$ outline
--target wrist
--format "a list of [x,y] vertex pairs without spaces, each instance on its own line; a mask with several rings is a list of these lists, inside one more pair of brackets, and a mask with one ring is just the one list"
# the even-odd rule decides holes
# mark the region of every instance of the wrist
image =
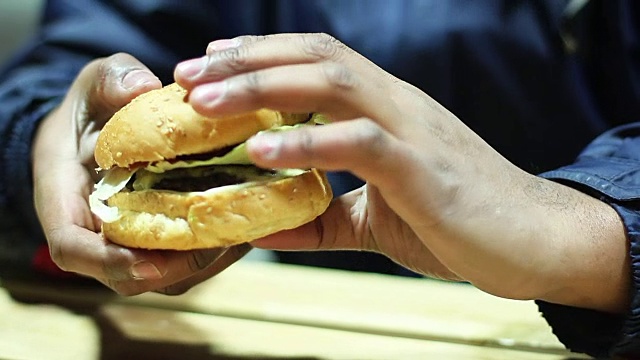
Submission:
[[538,299],[554,303],[609,312],[618,312],[627,311],[631,276],[628,243],[624,225],[618,213],[608,204],[575,189],[551,182],[552,186],[556,187],[558,196],[566,199],[565,205],[560,207],[550,207],[547,217],[556,219],[552,222],[552,237],[540,240],[547,249],[546,269],[538,286]]

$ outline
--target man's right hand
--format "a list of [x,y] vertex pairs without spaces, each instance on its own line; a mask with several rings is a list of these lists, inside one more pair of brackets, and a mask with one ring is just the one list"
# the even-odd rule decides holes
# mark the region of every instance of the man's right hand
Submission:
[[170,294],[179,294],[216,274],[240,258],[250,250],[249,244],[225,249],[210,249],[184,252],[158,251],[125,248],[110,242],[100,234],[101,222],[90,211],[88,198],[98,177],[94,155],[94,149],[99,131],[114,113],[138,95],[162,86],[160,80],[145,66],[132,56],[123,53],[92,61],[82,69],[60,106],[49,114],[40,125],[34,141],[32,154],[35,206],[48,242],[51,257],[61,269],[97,279],[120,294],[133,295],[149,291],[155,291]]

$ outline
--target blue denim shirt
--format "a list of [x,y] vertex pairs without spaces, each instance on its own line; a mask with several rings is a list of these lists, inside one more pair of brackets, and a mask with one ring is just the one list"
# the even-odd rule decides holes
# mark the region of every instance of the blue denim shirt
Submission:
[[630,297],[631,307],[625,317],[618,317],[593,311],[552,304],[539,301],[538,304],[546,319],[554,328],[554,332],[563,342],[574,350],[601,356],[607,355],[605,348],[618,355],[640,355],[640,343],[638,331],[640,331],[640,154],[640,123],[624,124],[606,132],[593,141],[579,156],[574,163],[545,173],[540,175],[546,178],[561,182],[597,197],[613,206],[623,220],[630,243],[629,247],[631,262],[630,275],[633,281]]
[[[540,308],[558,336],[571,349],[599,355],[608,354],[640,353],[640,317],[638,213],[640,146],[640,113],[639,2],[631,0],[592,0],[574,9],[579,2],[567,0],[350,0],[187,0],[124,0],[98,1],[59,0],[46,2],[39,32],[0,72],[0,168],[0,207],[18,215],[15,220],[34,232],[34,238],[42,238],[32,204],[30,161],[31,141],[38,122],[58,104],[81,67],[92,59],[122,51],[131,53],[147,65],[166,83],[170,82],[174,65],[182,59],[201,56],[210,40],[240,35],[282,32],[328,32],[391,73],[415,85],[446,106],[504,156],[523,169],[569,185],[609,202],[623,217],[631,246],[632,267],[630,274],[636,282],[631,297],[632,308],[627,316],[616,316],[540,302]],[[342,187],[346,179],[334,175],[334,185]]]

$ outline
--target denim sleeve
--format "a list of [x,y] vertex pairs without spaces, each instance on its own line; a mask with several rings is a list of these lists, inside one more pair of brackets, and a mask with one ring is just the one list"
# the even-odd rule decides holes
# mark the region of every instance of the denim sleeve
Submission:
[[33,205],[33,197],[31,173],[31,143],[39,122],[53,109],[58,105],[75,77],[78,69],[66,64],[51,64],[47,66],[25,65],[12,69],[10,73],[5,73],[0,82],[0,166],[4,171],[0,172],[0,207],[3,217],[10,217],[14,223],[22,223],[25,228],[31,229],[31,234],[38,234],[39,226]]
[[542,174],[540,176],[571,186],[609,203],[617,212],[623,221],[629,243],[631,266],[629,275],[632,280],[632,287],[629,295],[631,307],[626,314],[618,316],[606,313],[548,303],[541,301],[537,302],[540,310],[560,340],[571,350],[590,354],[597,357],[640,355],[640,349],[640,122],[615,128],[601,135],[585,149],[574,164]]

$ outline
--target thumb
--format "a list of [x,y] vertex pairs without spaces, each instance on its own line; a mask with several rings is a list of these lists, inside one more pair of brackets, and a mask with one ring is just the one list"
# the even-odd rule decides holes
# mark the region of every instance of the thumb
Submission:
[[78,90],[85,94],[89,107],[89,111],[93,116],[105,121],[134,98],[139,95],[162,86],[160,80],[142,63],[134,57],[125,53],[119,53],[108,57],[95,60],[84,68],[78,79]]
[[371,250],[365,245],[369,243],[370,234],[366,219],[366,196],[363,196],[364,190],[360,188],[342,196],[334,200],[325,212],[314,220],[297,228],[283,231],[252,241],[252,246],[263,249],[291,251],[298,250]]

